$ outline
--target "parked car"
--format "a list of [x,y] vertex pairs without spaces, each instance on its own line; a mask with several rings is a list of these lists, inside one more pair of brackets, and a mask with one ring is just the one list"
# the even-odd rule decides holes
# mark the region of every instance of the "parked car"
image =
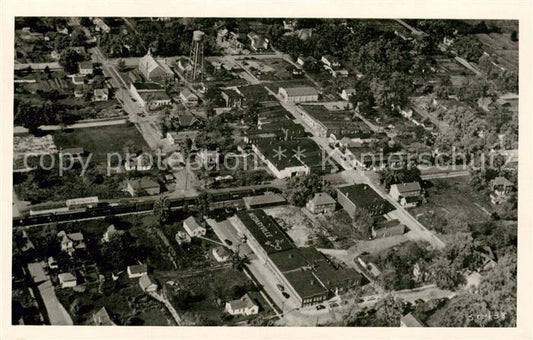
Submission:
[[227,245],[231,246],[232,245],[232,241],[228,239],[225,239],[224,241]]
[[321,310],[327,308],[323,305],[320,305],[316,306],[317,311],[318,310]]
[[290,295],[288,293],[284,292],[282,292],[283,297],[286,297],[284,298],[289,299],[290,297]]
[[284,290],[284,286],[280,284],[278,284],[276,285],[279,290],[283,292]]

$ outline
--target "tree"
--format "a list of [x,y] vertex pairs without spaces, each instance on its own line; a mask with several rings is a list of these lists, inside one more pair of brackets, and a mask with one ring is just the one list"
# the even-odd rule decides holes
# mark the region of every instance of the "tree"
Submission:
[[290,203],[299,206],[305,206],[308,200],[312,198],[314,194],[318,193],[322,191],[328,191],[330,188],[329,184],[316,174],[314,173],[305,176],[298,176],[291,178],[288,182],[284,192],[288,199]]
[[455,40],[453,45],[458,55],[470,61],[474,61],[474,62],[478,61],[483,53],[483,45],[476,36],[470,35],[465,36],[461,36]]
[[376,318],[381,322],[383,327],[398,327],[400,324],[400,320],[402,316],[402,300],[391,295],[388,295],[377,302],[375,309],[376,309]]
[[511,33],[510,39],[514,42],[517,42],[518,40],[518,34],[516,30],[513,30]]
[[197,208],[199,212],[203,215],[207,215],[209,213],[211,205],[213,199],[211,195],[204,191],[205,192],[200,193],[200,194],[197,199]]
[[120,59],[118,62],[117,67],[119,72],[125,72],[126,70],[126,64],[124,59]]
[[76,27],[78,28],[75,28],[71,35],[71,45],[74,46],[80,46],[84,45],[86,38],[85,33],[82,28]]
[[78,72],[78,62],[82,61],[83,57],[74,50],[70,48],[66,48],[66,49],[62,51],[60,55],[59,62],[65,69],[68,73],[73,74]]
[[133,262],[136,253],[132,237],[127,233],[118,234],[118,233],[111,236],[108,242],[104,242],[100,248],[102,257],[105,259],[107,265],[111,268],[117,270],[123,270],[126,265]]
[[81,17],[79,21],[80,25],[86,27],[91,27],[92,25],[92,23],[90,19],[88,18],[90,17]]
[[162,196],[159,200],[157,200],[154,204],[153,212],[157,219],[159,224],[162,225],[166,224],[168,222],[170,215],[170,203],[167,197],[166,196]]
[[408,98],[411,94],[413,90],[412,80],[406,74],[395,71],[390,76],[390,78],[383,80],[375,78],[370,83],[370,88],[375,99],[376,104],[383,108],[393,110],[397,107],[401,108],[405,106],[408,101]]
[[234,253],[231,258],[232,267],[235,269],[240,270],[244,269],[244,267],[248,264],[250,264],[250,260],[247,256],[243,255],[242,257],[239,253]]

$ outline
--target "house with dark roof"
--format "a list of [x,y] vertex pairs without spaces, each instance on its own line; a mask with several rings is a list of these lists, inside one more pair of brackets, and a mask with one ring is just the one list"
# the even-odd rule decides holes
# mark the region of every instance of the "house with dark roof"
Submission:
[[127,267],[127,270],[128,278],[132,279],[133,278],[138,278],[148,274],[147,264],[139,264],[137,265],[132,265]]
[[243,101],[243,97],[236,91],[232,89],[225,89],[221,90],[221,96],[225,102],[225,106],[229,108],[238,108],[242,107]]
[[240,86],[235,89],[239,94],[243,96],[244,100],[244,104],[251,102],[265,102],[271,100],[270,96],[267,90],[261,85],[248,85],[244,86]]
[[500,204],[506,201],[510,195],[514,190],[514,186],[511,181],[510,181],[504,177],[500,176],[491,181],[490,185],[492,191],[490,195],[491,201],[494,204]]
[[255,209],[269,207],[286,204],[287,203],[286,199],[282,196],[278,194],[270,192],[266,192],[262,195],[243,197],[244,204],[247,209]]
[[422,201],[422,196],[423,192],[419,182],[410,182],[408,183],[403,183],[395,184],[391,185],[390,189],[389,194],[404,207],[408,208],[416,206]]
[[189,88],[185,87],[180,93],[180,98],[183,104],[192,105],[197,105],[198,103],[198,96],[195,95]]
[[307,202],[306,207],[308,210],[315,214],[330,214],[334,212],[336,208],[336,202],[331,196],[326,193],[320,192],[322,193],[316,193],[313,198],[312,198]]
[[337,188],[337,200],[350,216],[353,218],[357,209],[363,209],[373,216],[378,216],[386,214],[394,210],[394,206],[389,202],[383,198],[370,187],[366,184],[354,184],[352,185],[343,186]]
[[83,61],[85,62],[81,62],[78,64],[79,70],[79,74],[84,75],[84,76],[87,75],[93,74],[94,69],[93,62],[91,61]]
[[285,102],[294,102],[294,103],[318,101],[318,91],[314,87],[308,86],[300,86],[296,87],[279,87],[278,91],[278,95],[282,97]]
[[383,238],[387,237],[403,235],[407,231],[407,227],[398,220],[396,219],[389,220],[379,221],[372,226],[371,232],[372,238]]
[[61,231],[56,235],[60,240],[61,250],[70,254],[71,256],[76,250],[85,249],[86,247],[83,235],[81,232],[71,233],[66,233],[65,231]]

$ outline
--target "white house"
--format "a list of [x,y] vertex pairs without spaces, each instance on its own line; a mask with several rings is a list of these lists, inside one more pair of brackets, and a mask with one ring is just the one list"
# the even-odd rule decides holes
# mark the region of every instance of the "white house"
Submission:
[[246,315],[246,316],[258,314],[259,310],[259,306],[252,300],[248,294],[243,295],[240,299],[228,301],[225,306],[225,311],[232,315]]
[[212,254],[215,259],[219,262],[224,262],[228,261],[230,257],[230,253],[225,247],[219,246],[212,249]]
[[94,101],[107,101],[109,96],[109,90],[106,88],[102,88],[104,89],[95,89],[93,93]]
[[296,61],[299,65],[304,66],[305,62],[305,61],[303,56],[299,56],[297,59],[297,61]]
[[249,38],[252,49],[256,51],[260,50],[264,50],[268,48],[269,42],[270,41],[266,38],[253,32],[251,32],[246,36]]
[[197,154],[197,158],[199,162],[200,163],[207,166],[217,164],[219,160],[219,154],[217,150],[213,150],[201,149]]
[[191,237],[205,236],[206,234],[206,229],[199,224],[194,217],[190,216],[190,217],[184,220],[183,222],[183,226],[188,235]]
[[186,232],[182,231],[178,231],[176,235],[175,236],[176,241],[179,245],[184,244],[190,243],[191,242],[191,238]]
[[113,224],[109,226],[103,236],[102,239],[103,242],[109,242],[110,238],[114,235],[119,235],[124,234],[124,231],[122,230],[117,230],[115,226]]
[[77,280],[75,276],[72,273],[68,272],[66,273],[61,273],[58,275],[58,279],[61,286],[61,288],[75,287],[77,284]]
[[60,231],[57,236],[60,240],[61,250],[70,254],[71,255],[75,250],[80,249],[85,249],[85,246],[83,234],[81,232],[75,233],[68,233],[68,234],[64,231]]
[[330,69],[338,67],[340,67],[340,63],[338,61],[335,57],[328,55],[326,55],[321,57],[321,62]]
[[141,276],[139,280],[139,285],[140,287],[143,291],[148,293],[157,291],[158,287],[156,283],[152,281],[150,277],[146,274],[145,274]]
[[349,100],[351,96],[355,94],[355,89],[353,88],[344,88],[341,93],[340,96],[343,100],[347,101]]
[[128,278],[137,278],[147,274],[148,273],[146,264],[138,264],[140,265],[136,265],[128,266],[127,268]]

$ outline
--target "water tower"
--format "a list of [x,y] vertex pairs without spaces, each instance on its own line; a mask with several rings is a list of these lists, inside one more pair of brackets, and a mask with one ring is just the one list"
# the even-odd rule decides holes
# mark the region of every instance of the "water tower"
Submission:
[[187,68],[186,79],[191,82],[199,80],[203,80],[203,52],[204,48],[203,37],[205,33],[199,30],[193,31],[193,39],[191,47],[190,55],[191,67]]

